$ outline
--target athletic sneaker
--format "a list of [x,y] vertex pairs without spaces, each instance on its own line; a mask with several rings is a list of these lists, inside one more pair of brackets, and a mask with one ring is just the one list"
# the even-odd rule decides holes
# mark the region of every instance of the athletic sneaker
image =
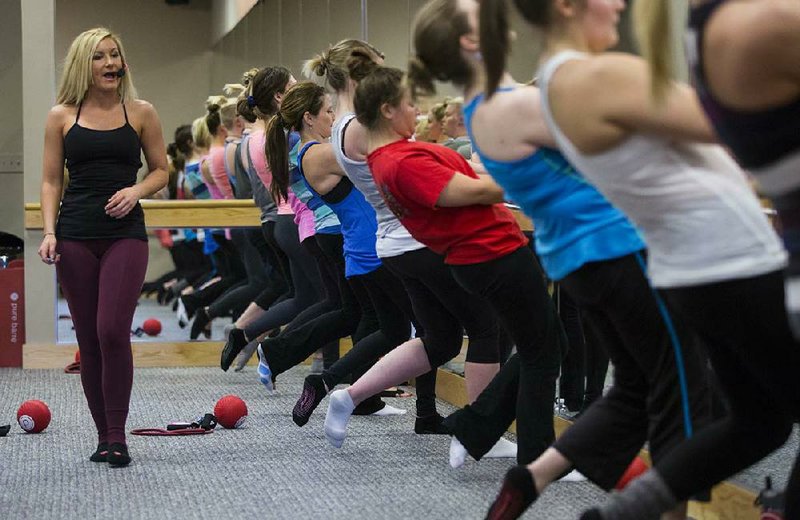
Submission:
[[257,352],[259,361],[257,370],[260,382],[264,385],[266,389],[270,392],[274,391],[274,382],[271,370],[265,359],[261,345],[258,345]]

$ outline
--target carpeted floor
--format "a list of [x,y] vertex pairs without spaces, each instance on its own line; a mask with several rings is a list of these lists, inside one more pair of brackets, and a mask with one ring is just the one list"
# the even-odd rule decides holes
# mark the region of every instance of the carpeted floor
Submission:
[[[251,412],[243,430],[218,429],[213,434],[191,437],[130,437],[129,442],[134,463],[126,469],[114,469],[87,461],[97,442],[77,376],[49,370],[0,369],[0,424],[12,423],[12,433],[0,440],[0,511],[5,520],[20,518],[253,518],[266,519],[301,518],[351,519],[482,518],[512,460],[469,461],[457,471],[447,465],[449,437],[414,435],[413,399],[390,399],[392,405],[410,410],[405,416],[385,418],[353,417],[343,449],[329,447],[322,430],[326,400],[306,427],[295,427],[290,414],[308,369],[301,366],[278,378],[278,392],[269,396],[257,382],[253,369],[237,375],[210,368],[137,369],[128,428],[162,427],[171,420],[184,420],[212,410],[217,398],[230,392],[245,399]],[[550,488],[525,518],[558,519],[575,518],[585,507],[602,499],[602,493],[588,483],[559,483]],[[17,406],[26,399],[43,399],[53,412],[53,421],[42,435],[24,434],[15,422]],[[440,403],[440,412],[446,414],[453,408]]]

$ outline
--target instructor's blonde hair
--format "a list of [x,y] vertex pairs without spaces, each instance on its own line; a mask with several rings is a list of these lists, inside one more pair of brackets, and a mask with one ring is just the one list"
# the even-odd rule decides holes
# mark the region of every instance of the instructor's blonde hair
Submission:
[[[126,67],[127,63],[120,38],[107,29],[101,27],[87,30],[77,36],[71,44],[65,60],[56,100],[57,104],[78,105],[83,101],[89,88],[92,84],[92,59],[101,41],[110,37],[115,43],[119,51],[123,67]],[[118,93],[123,103],[131,103],[137,96],[129,68],[120,80],[118,87]]]

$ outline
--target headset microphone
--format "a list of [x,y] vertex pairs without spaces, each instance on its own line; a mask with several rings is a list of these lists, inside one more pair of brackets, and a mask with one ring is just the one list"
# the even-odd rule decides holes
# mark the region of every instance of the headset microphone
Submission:
[[125,68],[121,68],[116,72],[116,76],[119,78],[121,78],[125,76],[126,72]]

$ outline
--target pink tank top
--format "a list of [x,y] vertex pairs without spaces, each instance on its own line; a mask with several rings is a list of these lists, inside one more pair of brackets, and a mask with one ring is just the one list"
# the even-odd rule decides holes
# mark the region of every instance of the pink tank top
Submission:
[[[265,147],[266,136],[264,131],[260,130],[252,134],[248,144],[252,164],[263,184],[269,189],[272,181],[271,172],[266,160]],[[285,215],[294,213],[288,200],[281,200],[277,205],[277,213]]]
[[216,186],[221,193],[224,199],[235,199],[233,192],[225,165],[225,156],[228,144],[226,145],[220,148],[215,148],[210,155],[209,171],[214,181]]
[[313,211],[308,208],[307,205],[298,199],[290,188],[288,192],[289,203],[295,215],[294,221],[298,228],[298,233],[299,241],[302,242],[307,238],[315,235],[315,223]]
[[[213,156],[217,155],[224,160],[224,147],[212,147],[210,150],[208,155],[204,156],[200,159],[200,165],[201,171],[205,162],[209,168],[209,172],[213,172],[213,166],[215,160]],[[203,181],[207,186],[212,199],[218,200],[220,199],[224,199],[222,192],[217,185],[208,183],[203,177]],[[212,174],[213,179],[213,173]]]

